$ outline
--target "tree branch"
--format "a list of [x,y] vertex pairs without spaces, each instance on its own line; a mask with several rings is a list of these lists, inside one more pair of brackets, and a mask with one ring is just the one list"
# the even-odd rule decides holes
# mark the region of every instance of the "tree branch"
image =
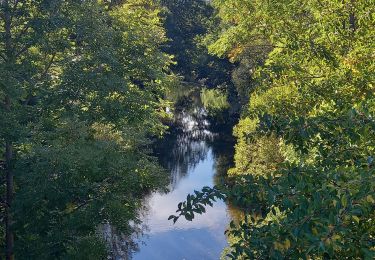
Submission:
[[31,43],[27,44],[22,48],[15,54],[15,57],[19,57],[22,53],[26,52],[33,44],[34,43]]

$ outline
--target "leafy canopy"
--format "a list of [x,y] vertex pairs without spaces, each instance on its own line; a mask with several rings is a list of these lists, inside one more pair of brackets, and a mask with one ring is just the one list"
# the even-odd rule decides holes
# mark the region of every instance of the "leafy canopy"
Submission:
[[207,205],[207,196],[219,188],[219,194],[245,210],[246,215],[238,225],[232,223],[227,233],[232,243],[227,256],[232,259],[297,258],[307,259],[336,258],[352,258],[371,259],[375,256],[374,247],[375,224],[374,219],[374,152],[375,148],[374,93],[374,20],[372,15],[375,6],[373,1],[265,1],[213,0],[222,21],[222,29],[208,49],[219,55],[229,55],[234,60],[248,48],[264,45],[271,48],[264,62],[255,68],[253,75],[255,87],[251,90],[249,102],[240,123],[234,128],[237,140],[234,169],[229,170],[235,184],[213,189],[206,189],[191,198],[192,205],[183,204],[174,220],[183,215],[190,220],[193,212],[201,213],[200,204]]

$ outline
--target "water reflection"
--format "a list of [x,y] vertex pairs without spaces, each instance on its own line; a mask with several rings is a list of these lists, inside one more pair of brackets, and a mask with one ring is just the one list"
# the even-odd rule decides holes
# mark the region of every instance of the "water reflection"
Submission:
[[175,212],[178,203],[186,199],[187,194],[200,189],[204,186],[212,186],[217,182],[221,181],[220,175],[224,173],[229,165],[228,150],[230,154],[232,144],[227,143],[217,134],[211,133],[206,112],[199,103],[199,99],[196,99],[196,95],[192,94],[190,98],[192,105],[187,109],[183,109],[176,114],[176,123],[167,137],[157,147],[156,152],[162,165],[169,170],[171,175],[170,192],[166,194],[158,193],[151,194],[145,201],[146,209],[143,213],[143,221],[148,230],[139,242],[139,251],[133,255],[133,259],[161,259],[165,260],[172,259],[218,259],[223,249],[227,244],[224,232],[229,221],[226,204],[222,202],[217,202],[213,208],[208,208],[206,214],[196,217],[192,223],[181,219],[174,225],[167,219],[169,215]]
[[191,111],[182,111],[175,116],[176,124],[171,130],[171,132],[162,142],[157,145],[156,153],[158,156],[162,165],[171,172],[171,180],[170,189],[173,190],[180,181],[185,176],[200,163],[205,160],[209,152],[208,142],[213,140],[215,135],[208,130],[209,124],[206,118],[207,115],[204,109],[200,108],[196,108]]

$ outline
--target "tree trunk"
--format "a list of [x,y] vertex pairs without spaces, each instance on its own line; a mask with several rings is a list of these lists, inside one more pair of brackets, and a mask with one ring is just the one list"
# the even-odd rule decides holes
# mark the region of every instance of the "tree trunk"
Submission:
[[5,161],[6,171],[6,202],[5,217],[6,239],[6,260],[14,260],[14,254],[13,250],[14,246],[14,240],[12,228],[12,223],[11,206],[13,199],[13,191],[14,184],[12,166],[12,160],[13,154],[11,141],[7,140],[6,143]]
[[[6,260],[14,260],[14,237],[12,227],[12,220],[11,207],[13,199],[14,187],[14,181],[12,165],[13,152],[12,141],[10,137],[6,135],[5,140],[5,163],[6,185],[6,199],[5,218],[5,222],[6,240],[5,238],[6,246]],[[11,66],[14,60],[13,54],[14,52],[12,45],[11,24],[11,8],[8,0],[1,1],[4,11],[4,34],[6,62]],[[6,96],[4,101],[5,109],[7,113],[11,113],[11,97],[6,92]]]

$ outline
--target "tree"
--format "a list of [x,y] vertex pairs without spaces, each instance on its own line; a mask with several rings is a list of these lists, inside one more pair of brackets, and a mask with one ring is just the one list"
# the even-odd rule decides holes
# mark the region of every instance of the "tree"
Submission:
[[[5,172],[6,178],[6,194],[4,202],[5,211],[6,255],[6,259],[13,259],[13,246],[14,235],[11,226],[13,222],[11,211],[11,207],[13,202],[14,184],[14,149],[15,145],[21,138],[22,128],[29,120],[28,115],[33,109],[29,106],[39,85],[44,81],[48,69],[51,50],[49,48],[50,41],[41,43],[41,35],[44,33],[55,33],[59,28],[53,23],[54,19],[59,19],[58,15],[54,12],[59,6],[58,2],[53,2],[49,5],[41,1],[33,3],[29,1],[1,1],[1,17],[2,39],[0,44],[1,56],[0,70],[1,78],[1,96],[2,100],[1,109],[1,139],[3,144]],[[30,51],[37,46],[44,50],[39,57]],[[36,14],[34,7],[41,12]],[[56,48],[61,48],[57,44]]]
[[159,119],[164,115],[162,95],[172,80],[168,69],[172,59],[160,50],[160,46],[166,39],[160,16],[159,6],[153,2],[136,0],[116,4],[103,1],[1,1],[1,18],[2,38],[0,43],[1,105],[0,119],[1,123],[0,138],[5,156],[5,169],[7,181],[4,187],[7,191],[5,203],[6,241],[6,259],[13,259],[15,254],[20,258],[34,259],[67,257],[71,258],[88,257],[81,248],[92,248],[91,258],[102,259],[107,249],[99,232],[101,224],[110,224],[121,234],[131,233],[130,219],[138,222],[137,210],[145,193],[164,186],[166,178],[155,159],[148,154],[149,136],[159,135],[165,130]]
[[[375,7],[372,1],[278,1],[219,1],[214,1],[225,28],[209,49],[219,54],[240,55],[246,46],[268,43],[272,48],[263,65],[257,67],[254,73],[255,87],[250,95],[250,100],[242,119],[235,130],[237,139],[236,152],[236,167],[229,172],[233,177],[234,185],[212,190],[208,189],[189,198],[187,204],[182,204],[174,221],[181,215],[191,219],[192,213],[202,212],[198,204],[203,206],[216,197],[225,197],[248,211],[247,215],[239,225],[232,224],[228,232],[233,242],[228,256],[234,259],[293,258],[355,258],[372,259],[374,255],[374,179],[373,152],[375,147],[374,96],[373,28],[374,22],[370,15]],[[261,216],[255,213],[255,209],[262,212]]]
[[230,83],[230,75],[232,66],[226,58],[219,58],[208,54],[206,46],[202,43],[204,34],[214,29],[217,22],[214,18],[214,10],[208,2],[200,0],[162,0],[162,5],[166,7],[166,17],[165,26],[167,33],[167,37],[171,40],[165,48],[165,51],[173,55],[176,63],[172,67],[173,70],[183,76],[187,82],[193,82],[202,81],[206,85],[211,88]]

